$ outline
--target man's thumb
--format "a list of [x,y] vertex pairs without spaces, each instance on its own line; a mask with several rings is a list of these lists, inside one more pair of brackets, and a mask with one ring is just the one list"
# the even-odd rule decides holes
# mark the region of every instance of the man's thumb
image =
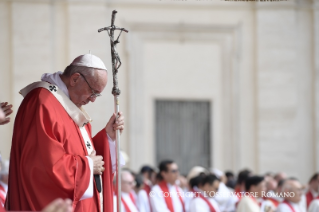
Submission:
[[109,121],[109,123],[114,124],[115,120],[116,120],[116,116],[114,112]]

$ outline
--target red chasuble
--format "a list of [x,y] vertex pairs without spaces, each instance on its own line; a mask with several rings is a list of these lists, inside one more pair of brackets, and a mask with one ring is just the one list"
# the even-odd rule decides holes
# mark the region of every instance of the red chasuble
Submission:
[[[40,211],[48,204],[57,198],[70,198],[73,202],[73,207],[75,212],[93,212],[100,211],[99,195],[94,182],[94,191],[93,197],[84,200],[80,200],[88,187],[90,178],[90,168],[86,157],[87,151],[79,128],[55,97],[47,89],[41,88],[36,88],[27,95],[20,106],[15,120],[10,159],[9,176],[10,174],[7,197],[5,206],[8,211]],[[112,173],[111,160],[107,137],[104,129],[91,139],[93,144],[97,149],[97,154],[103,155],[105,163],[105,170],[103,178],[104,204],[104,212],[108,212],[113,210],[112,188],[111,186]],[[91,127],[89,123],[85,127],[91,137]]]
[[0,206],[0,212],[5,212],[5,210],[2,206],[1,204]]

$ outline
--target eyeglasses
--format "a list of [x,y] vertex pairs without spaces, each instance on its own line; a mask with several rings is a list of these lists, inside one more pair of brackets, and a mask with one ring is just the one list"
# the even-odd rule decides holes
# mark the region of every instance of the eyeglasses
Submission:
[[76,73],[78,73],[82,76],[88,85],[89,87],[92,91],[92,96],[91,94],[90,98],[95,98],[101,96],[103,96],[99,93],[95,93],[94,90],[90,85],[86,79],[84,75],[78,72]]
[[131,186],[135,186],[136,184],[136,182],[134,181],[124,181],[122,182]]

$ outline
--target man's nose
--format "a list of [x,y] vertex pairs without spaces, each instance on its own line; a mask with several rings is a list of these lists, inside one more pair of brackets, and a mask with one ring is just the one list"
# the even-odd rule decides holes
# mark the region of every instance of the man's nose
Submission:
[[93,102],[96,100],[96,97],[89,97],[89,99],[92,103]]

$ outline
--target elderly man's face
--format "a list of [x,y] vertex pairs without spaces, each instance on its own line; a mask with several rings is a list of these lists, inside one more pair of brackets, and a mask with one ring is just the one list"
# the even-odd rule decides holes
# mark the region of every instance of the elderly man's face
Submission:
[[73,74],[70,78],[70,86],[68,89],[71,101],[78,107],[85,105],[90,102],[94,102],[96,98],[97,97],[91,97],[93,93],[101,93],[104,89],[107,83],[107,72],[103,70],[94,70],[95,74],[94,76],[84,76],[78,73]]
[[121,188],[122,192],[129,193],[132,191],[135,185],[135,180],[133,176],[133,175],[127,172],[123,172],[122,175],[121,183],[122,182]]
[[292,181],[288,182],[289,186],[288,193],[289,191],[291,195],[286,195],[288,196],[290,197],[284,198],[287,200],[295,203],[299,203],[301,201],[302,191],[302,187],[301,183],[300,183],[297,181]]

